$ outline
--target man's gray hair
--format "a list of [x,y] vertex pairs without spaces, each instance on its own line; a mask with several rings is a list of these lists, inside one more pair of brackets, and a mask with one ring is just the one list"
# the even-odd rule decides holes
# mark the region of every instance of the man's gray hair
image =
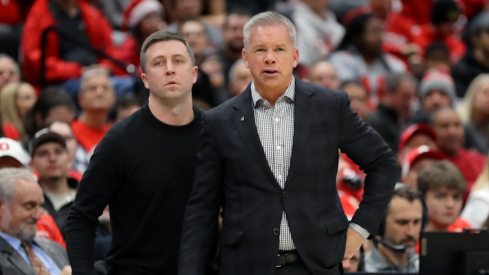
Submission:
[[149,47],[154,44],[158,42],[167,41],[180,41],[185,45],[193,66],[195,66],[195,58],[194,54],[192,50],[186,41],[179,35],[175,33],[164,31],[156,31],[146,38],[141,48],[140,55],[140,65],[144,73],[146,73],[146,69],[147,59],[146,53]]
[[395,73],[390,73],[386,75],[384,87],[386,92],[390,92],[391,93],[396,92],[400,85],[403,80],[405,80],[411,82],[417,86],[417,81],[415,77],[411,74],[406,72],[397,72]]
[[[80,82],[80,92],[83,92],[85,89],[86,83],[90,78],[98,76],[102,76],[106,77],[110,80],[110,78],[110,76],[107,70],[102,68],[98,68],[96,67],[87,70],[82,74]],[[112,82],[110,81],[111,85],[112,87]]]
[[28,181],[33,182],[37,182],[36,178],[32,174],[30,171],[24,168],[2,168],[0,171],[0,199],[3,203],[10,204],[13,200],[15,196],[14,189],[15,181],[19,179]]
[[296,30],[294,24],[286,17],[276,12],[269,11],[263,12],[258,14],[254,16],[245,24],[243,32],[244,36],[244,47],[247,48],[251,31],[254,27],[263,26],[273,26],[282,25],[286,27],[288,31],[289,36],[294,45],[297,46],[296,37]]

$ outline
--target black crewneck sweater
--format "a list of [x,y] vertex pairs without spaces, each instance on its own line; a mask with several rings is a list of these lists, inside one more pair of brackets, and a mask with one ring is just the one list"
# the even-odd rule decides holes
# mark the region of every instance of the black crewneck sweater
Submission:
[[74,274],[93,275],[93,246],[98,217],[108,203],[110,208],[113,238],[111,247],[106,258],[110,274],[177,274],[178,254],[185,206],[192,187],[200,140],[202,111],[194,107],[194,120],[185,126],[173,126],[165,124],[155,118],[147,105],[128,118],[112,127],[97,147],[91,159],[90,164],[81,181],[75,201],[71,209],[66,226],[66,239],[69,257]]

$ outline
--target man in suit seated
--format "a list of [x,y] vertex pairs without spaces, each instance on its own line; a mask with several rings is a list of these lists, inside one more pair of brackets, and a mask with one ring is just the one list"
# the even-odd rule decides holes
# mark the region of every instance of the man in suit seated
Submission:
[[28,170],[19,168],[6,168],[0,170],[0,266],[2,274],[17,275],[49,275],[67,275],[71,274],[71,269],[66,252],[62,246],[50,240],[33,238],[36,234],[36,222],[40,217],[42,209],[41,206],[44,200],[42,191],[39,185],[33,176]]

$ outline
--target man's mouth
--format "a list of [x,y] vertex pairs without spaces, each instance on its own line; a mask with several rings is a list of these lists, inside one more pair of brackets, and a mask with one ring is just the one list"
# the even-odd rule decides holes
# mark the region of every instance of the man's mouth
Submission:
[[268,75],[275,75],[279,72],[276,70],[263,70],[263,74]]

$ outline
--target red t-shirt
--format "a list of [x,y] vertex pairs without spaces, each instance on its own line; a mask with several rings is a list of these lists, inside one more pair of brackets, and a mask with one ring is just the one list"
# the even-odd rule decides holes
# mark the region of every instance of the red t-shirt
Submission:
[[5,135],[5,137],[9,138],[16,141],[20,140],[20,134],[17,128],[11,124],[7,123],[4,123],[2,128]]
[[80,145],[83,146],[86,151],[90,151],[98,144],[109,129],[110,129],[111,125],[107,124],[101,129],[95,129],[88,126],[79,120],[75,120],[71,125],[71,127],[75,137]]

